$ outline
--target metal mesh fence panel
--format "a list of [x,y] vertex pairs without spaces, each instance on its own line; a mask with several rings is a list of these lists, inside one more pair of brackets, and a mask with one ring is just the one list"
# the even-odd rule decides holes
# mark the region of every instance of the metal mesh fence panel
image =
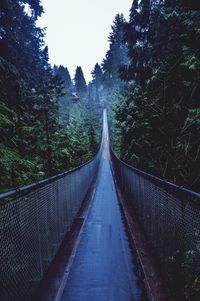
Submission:
[[129,166],[117,158],[112,151],[112,159],[116,177],[122,192],[129,205],[131,211],[133,210],[147,239],[149,245],[159,263],[163,277],[169,289],[172,300],[177,301],[196,301],[200,300],[200,195],[147,174]]
[[0,301],[14,301],[31,300],[33,295],[56,253],[65,235],[70,228],[74,219],[93,180],[98,168],[101,152],[100,150],[96,157],[86,164],[68,173],[52,178],[43,185],[35,187],[30,192],[26,191],[26,194],[16,197],[11,200],[1,200],[0,209],[0,239],[1,243],[0,254]]

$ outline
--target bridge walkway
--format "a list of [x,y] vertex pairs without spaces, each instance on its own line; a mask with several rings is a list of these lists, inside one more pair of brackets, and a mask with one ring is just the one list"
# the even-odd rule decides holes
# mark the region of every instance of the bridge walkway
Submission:
[[104,112],[103,149],[99,173],[97,180],[96,187],[87,220],[84,226],[74,260],[65,284],[63,288],[58,294],[57,301],[139,301],[142,297],[142,291],[140,285],[139,278],[136,271],[136,265],[135,260],[130,248],[127,235],[119,206],[113,178],[110,165],[108,129],[106,112]]

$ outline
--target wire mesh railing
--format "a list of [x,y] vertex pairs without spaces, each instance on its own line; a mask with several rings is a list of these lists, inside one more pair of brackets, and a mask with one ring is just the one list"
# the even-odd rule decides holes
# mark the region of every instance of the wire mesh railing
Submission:
[[200,300],[200,194],[192,192],[140,171],[126,164],[117,158],[111,149],[113,165],[118,184],[130,208],[137,218],[150,246],[160,266],[161,271],[173,301],[196,301]]
[[[87,192],[97,172],[101,154],[101,149],[93,160],[69,172],[64,173],[41,182],[24,187],[21,189],[0,195],[1,204],[0,205],[0,239],[1,243],[0,252],[0,301],[14,301],[31,300],[39,284],[58,250],[65,235],[69,230]],[[3,201],[8,196],[9,200]]]

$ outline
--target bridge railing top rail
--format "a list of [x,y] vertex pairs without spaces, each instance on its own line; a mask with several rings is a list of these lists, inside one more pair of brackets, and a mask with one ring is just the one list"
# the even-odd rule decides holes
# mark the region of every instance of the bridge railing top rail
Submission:
[[178,194],[184,195],[188,197],[194,198],[200,200],[200,193],[195,192],[183,187],[167,181],[156,176],[154,176],[150,174],[136,168],[126,163],[117,156],[111,146],[110,150],[112,155],[123,165],[129,169],[140,175],[154,183],[159,186],[163,188]]

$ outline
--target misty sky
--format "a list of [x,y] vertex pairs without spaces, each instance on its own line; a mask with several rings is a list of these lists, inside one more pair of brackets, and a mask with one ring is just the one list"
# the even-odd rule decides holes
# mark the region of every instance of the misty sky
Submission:
[[49,46],[50,64],[62,65],[67,66],[73,79],[76,66],[78,65],[82,66],[85,76],[85,77],[88,82],[91,78],[91,72],[96,62],[101,63],[108,49],[108,36],[111,29],[111,25],[115,16],[118,12],[124,14],[127,19],[132,2],[132,0],[42,0],[45,12],[37,24],[42,27],[47,27],[45,43]]

